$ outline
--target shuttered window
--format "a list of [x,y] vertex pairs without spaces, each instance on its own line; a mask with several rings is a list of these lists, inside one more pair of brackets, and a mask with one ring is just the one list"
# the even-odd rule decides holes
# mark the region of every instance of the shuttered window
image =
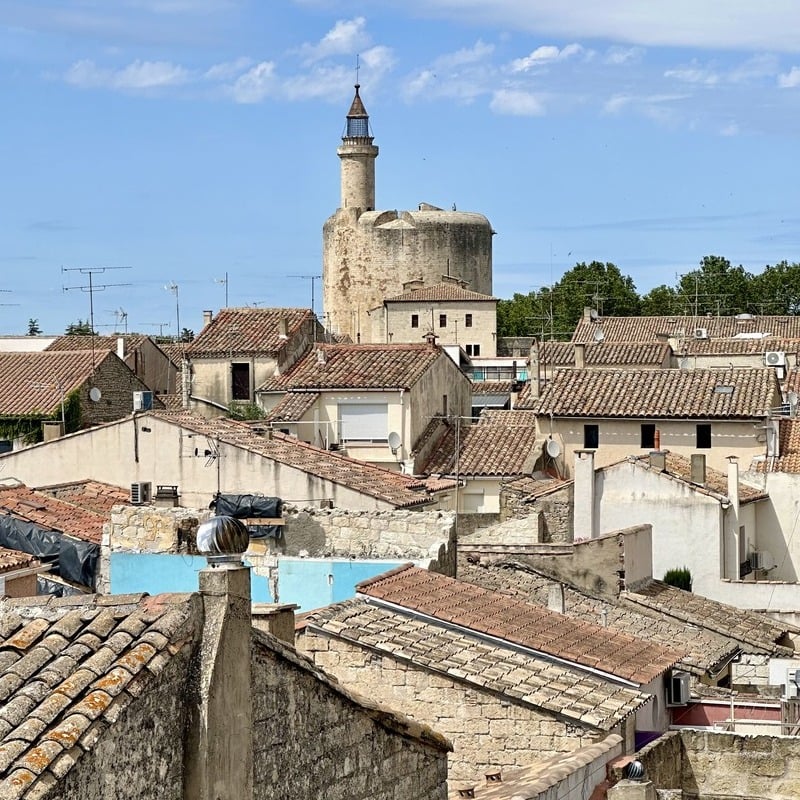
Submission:
[[386,442],[388,437],[388,406],[384,403],[366,403],[362,404],[338,404],[340,439],[343,441],[368,441]]

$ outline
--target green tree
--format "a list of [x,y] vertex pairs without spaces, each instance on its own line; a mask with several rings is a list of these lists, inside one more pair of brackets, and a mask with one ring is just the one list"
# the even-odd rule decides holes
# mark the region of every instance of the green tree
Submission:
[[84,322],[84,321],[80,319],[75,323],[70,323],[65,330],[66,335],[94,335],[94,332],[91,327],[88,320]]
[[194,340],[195,336],[194,331],[185,327],[181,331],[179,339],[180,342],[190,342]]
[[761,273],[752,277],[750,290],[751,304],[754,308],[754,313],[769,315],[795,315],[800,314],[800,263],[790,263],[784,260],[773,266],[768,264]]
[[750,291],[753,276],[741,266],[734,267],[725,257],[710,255],[703,258],[698,268],[682,275],[676,288],[676,294],[686,309],[685,313],[696,315],[733,315],[753,310]]
[[42,332],[37,319],[31,317],[28,322],[28,327],[27,336],[39,336]]
[[645,316],[659,316],[675,314],[682,314],[684,311],[675,289],[666,285],[661,285],[654,288],[641,298],[641,314]]

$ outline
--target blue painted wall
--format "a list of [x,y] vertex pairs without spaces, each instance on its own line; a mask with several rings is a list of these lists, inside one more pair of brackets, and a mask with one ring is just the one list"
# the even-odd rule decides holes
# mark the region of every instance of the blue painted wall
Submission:
[[[400,561],[334,559],[321,559],[281,557],[278,561],[278,590],[280,603],[297,603],[303,612],[353,597],[358,583],[408,562]],[[199,556],[118,552],[111,554],[111,592],[115,594],[141,592],[156,594],[164,592],[193,592],[198,590],[198,572],[206,566],[206,558]],[[273,602],[266,577],[252,573],[252,596],[254,602]]]

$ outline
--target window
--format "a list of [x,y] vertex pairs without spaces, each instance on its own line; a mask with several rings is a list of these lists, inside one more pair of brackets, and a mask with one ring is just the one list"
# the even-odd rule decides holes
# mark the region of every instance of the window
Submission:
[[599,445],[599,426],[595,424],[586,424],[584,427],[584,440],[583,447],[586,449],[597,449]]
[[411,327],[414,328],[418,328],[419,326],[419,315],[417,314],[412,314],[411,317]]
[[472,327],[473,323],[473,316],[470,312],[465,315],[465,327]]
[[445,314],[440,314],[439,317],[439,327],[444,329],[447,325],[447,315]]
[[442,397],[442,412],[444,416],[447,416],[448,412],[448,396],[449,395],[445,394]]
[[655,431],[656,427],[655,424],[641,424],[641,448],[646,449],[651,449],[655,448]]
[[711,424],[706,423],[696,425],[696,445],[697,449],[711,449]]
[[232,389],[232,400],[251,400],[250,387],[250,363],[231,363]]
[[465,349],[467,355],[472,356],[480,356],[480,344],[466,344]]
[[388,406],[384,403],[340,403],[338,407],[338,412],[340,440],[345,441],[378,442],[386,442],[388,437]]

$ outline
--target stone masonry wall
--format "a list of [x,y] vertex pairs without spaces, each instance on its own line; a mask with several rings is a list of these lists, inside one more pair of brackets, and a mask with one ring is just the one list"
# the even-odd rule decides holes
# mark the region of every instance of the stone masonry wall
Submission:
[[[769,683],[769,656],[761,654],[748,654],[742,653],[738,661],[731,663],[731,686],[741,691],[751,687],[759,687],[759,692],[764,692]],[[778,696],[781,690],[775,687],[774,695]]]
[[565,722],[525,705],[514,703],[511,699],[387,657],[383,657],[340,640],[306,631],[298,638],[297,646],[311,655],[317,665],[335,676],[348,688],[366,696],[374,697],[389,706],[439,731],[453,742],[454,751],[450,756],[449,777],[451,781],[474,781],[482,779],[485,772],[501,767],[525,766],[535,760],[573,751],[601,738],[589,730]]
[[190,667],[190,656],[187,650],[174,657],[159,676],[158,684],[145,692],[124,710],[112,725],[107,727],[88,752],[82,754],[77,746],[64,754],[67,764],[72,757],[78,760],[47,796],[48,800],[109,800],[184,800],[183,786],[184,740],[187,702],[185,694],[186,675]]
[[506,488],[501,489],[500,508],[500,520],[522,519],[535,520],[539,532],[536,541],[555,543],[573,542],[573,522],[574,516],[573,483],[529,502],[525,500],[526,494]]
[[337,800],[446,800],[447,758],[442,745],[434,746],[397,730],[391,730],[379,721],[388,716],[373,706],[365,708],[317,678],[309,668],[302,669],[302,656],[283,657],[271,647],[260,646],[256,637],[252,664],[254,736],[254,797],[258,800],[293,800],[297,798],[323,798]]

